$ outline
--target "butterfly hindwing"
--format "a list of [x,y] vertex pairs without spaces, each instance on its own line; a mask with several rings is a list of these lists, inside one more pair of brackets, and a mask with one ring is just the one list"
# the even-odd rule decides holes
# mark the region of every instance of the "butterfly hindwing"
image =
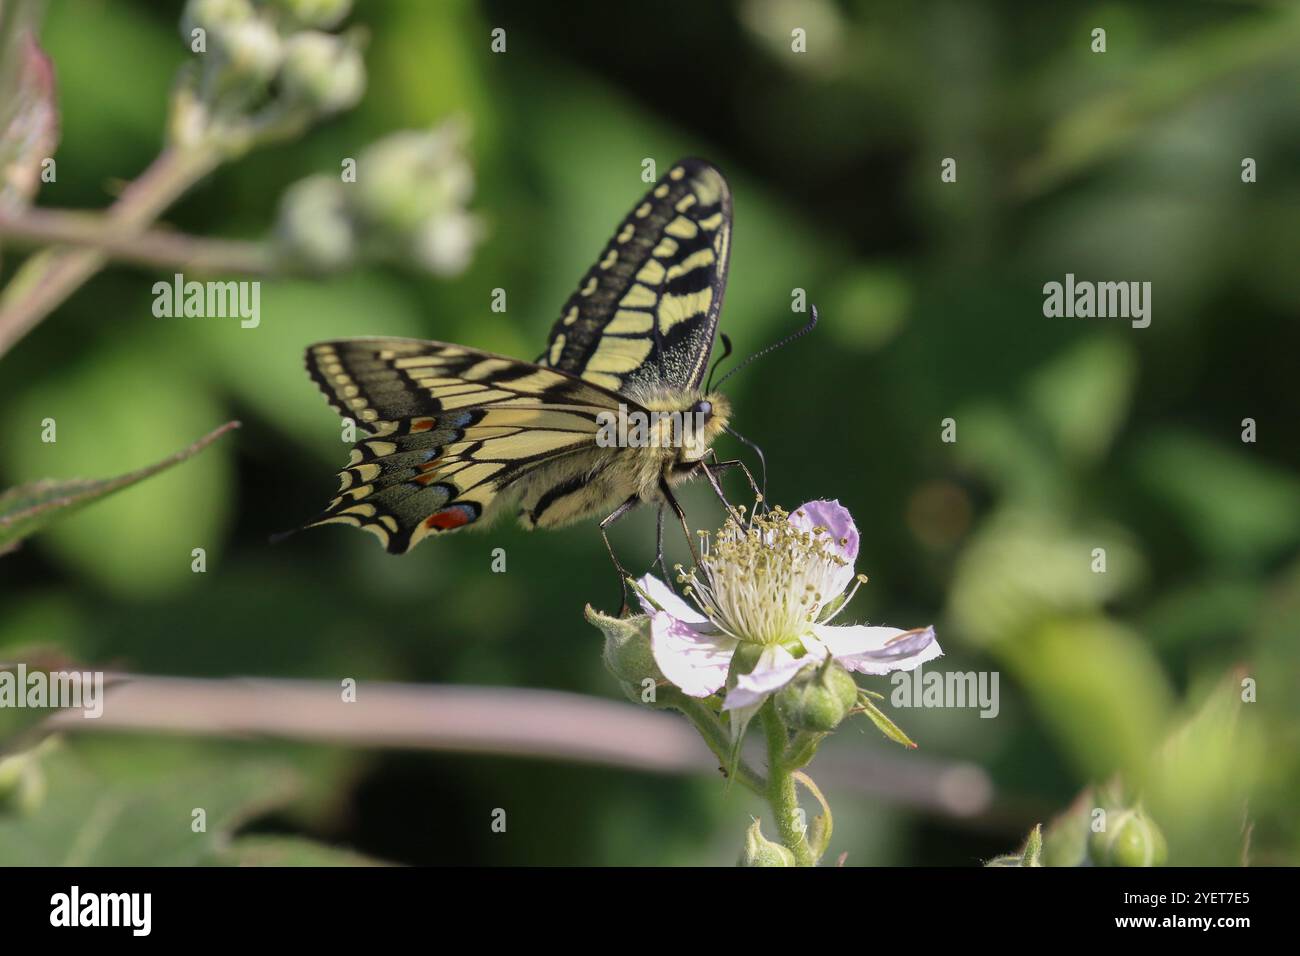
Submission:
[[626,218],[565,305],[550,334],[541,362],[614,391],[696,388],[702,380],[712,346],[726,282],[732,220],[731,194],[725,178],[714,166],[698,159],[676,162]]
[[355,525],[376,534],[390,552],[404,553],[431,532],[455,529],[479,521],[511,484],[568,457],[586,458],[573,469],[582,475],[596,447],[597,414],[617,407],[620,398],[562,372],[460,346],[416,340],[388,338],[320,343],[307,349],[307,369],[337,411],[371,433],[355,443],[349,465],[340,472],[340,493],[310,525],[339,522]]

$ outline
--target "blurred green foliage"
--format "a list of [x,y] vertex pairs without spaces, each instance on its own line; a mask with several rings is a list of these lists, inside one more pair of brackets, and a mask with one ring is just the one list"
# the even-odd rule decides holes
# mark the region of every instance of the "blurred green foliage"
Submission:
[[[91,664],[153,673],[488,683],[618,696],[581,607],[615,607],[616,585],[594,527],[529,535],[509,525],[439,541],[395,560],[366,536],[331,528],[266,543],[319,510],[346,455],[338,424],[300,368],[304,345],[338,335],[417,335],[533,358],[566,295],[641,189],[641,159],[704,155],[726,171],[735,189],[736,229],[723,327],[746,355],[798,326],[790,292],[802,287],[825,315],[819,331],[728,382],[739,429],[765,447],[775,502],[839,497],[860,523],[865,586],[852,612],[869,622],[936,622],[949,670],[999,669],[1003,704],[994,721],[938,709],[893,713],[925,755],[977,761],[997,786],[993,809],[969,821],[834,793],[836,845],[854,863],[975,863],[1007,851],[1091,785],[1122,775],[1166,834],[1171,863],[1237,864],[1249,819],[1251,861],[1300,863],[1300,390],[1296,386],[1300,162],[1300,9],[1202,1],[1143,5],[783,2],[633,5],[420,2],[364,3],[351,19],[369,28],[367,95],[358,108],[308,136],[221,169],[166,217],[187,232],[261,238],[283,189],[391,131],[461,117],[478,177],[473,207],[489,230],[467,273],[450,281],[372,266],[334,279],[265,281],[258,329],[222,319],[154,319],[150,270],[118,266],[98,276],[3,360],[0,487],[43,476],[112,475],[163,457],[230,417],[246,426],[179,468],[95,506],[0,561],[0,658],[44,646]],[[178,807],[171,772],[221,773],[219,832],[253,820],[249,859],[297,859],[303,834],[397,862],[730,864],[755,806],[712,781],[470,756],[416,756],[262,744],[68,737],[50,760],[48,817],[0,821],[3,854],[68,860],[70,848],[39,842],[88,805],[60,803],[61,787],[122,794],[124,832],[82,854],[87,861],[130,863],[151,820]],[[37,198],[45,206],[98,207],[157,153],[172,74],[185,57],[170,4],[55,0],[42,35],[56,70],[62,119],[57,178]],[[1042,317],[1041,286],[1065,276],[1153,282],[1153,325]],[[653,516],[637,515],[613,539],[635,569],[651,561]],[[1259,696],[1229,719],[1205,701],[1228,699],[1229,671],[1255,679]],[[685,503],[698,525],[719,519],[707,490],[691,489]],[[839,735],[835,749],[893,748],[873,732]],[[1205,727],[1180,748],[1177,729],[1198,712]],[[492,807],[512,813],[507,835],[489,831]],[[791,27],[809,30],[807,54],[789,52]],[[1108,52],[1089,52],[1092,27],[1108,28]],[[42,418],[58,419],[58,444],[40,442]],[[207,548],[208,572],[190,573],[191,548]],[[507,29],[508,53],[489,52],[493,27]],[[940,183],[942,158],[958,159],[957,183]],[[489,572],[494,547],[507,549],[508,573]],[[1259,182],[1241,183],[1242,158],[1258,161]],[[495,287],[508,290],[508,312],[489,311]],[[284,773],[297,785],[260,803]],[[943,419],[956,420],[957,442],[940,442]],[[1258,441],[1241,441],[1244,418],[1257,422]]]

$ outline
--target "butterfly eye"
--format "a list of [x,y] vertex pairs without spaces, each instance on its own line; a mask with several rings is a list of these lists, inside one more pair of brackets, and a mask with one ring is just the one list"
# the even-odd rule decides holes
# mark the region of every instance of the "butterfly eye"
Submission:
[[703,415],[706,420],[712,417],[713,411],[711,402],[701,399],[695,403],[692,408],[692,412],[698,414]]

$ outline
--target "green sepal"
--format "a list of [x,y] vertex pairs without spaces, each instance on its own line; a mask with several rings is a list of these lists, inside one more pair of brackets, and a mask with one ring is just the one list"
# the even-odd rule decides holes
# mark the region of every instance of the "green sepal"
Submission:
[[881,711],[869,697],[862,695],[859,699],[859,704],[862,710],[886,737],[911,749],[917,749],[917,744],[886,715]]

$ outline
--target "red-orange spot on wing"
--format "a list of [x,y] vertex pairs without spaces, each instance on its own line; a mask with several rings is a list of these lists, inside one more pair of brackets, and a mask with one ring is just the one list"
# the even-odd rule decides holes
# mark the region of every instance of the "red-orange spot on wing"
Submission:
[[422,419],[413,421],[409,430],[412,432],[421,432],[430,430],[436,426],[436,419]]
[[426,526],[434,529],[443,530],[453,529],[467,524],[470,518],[466,510],[458,507],[438,511],[427,518],[425,522]]

